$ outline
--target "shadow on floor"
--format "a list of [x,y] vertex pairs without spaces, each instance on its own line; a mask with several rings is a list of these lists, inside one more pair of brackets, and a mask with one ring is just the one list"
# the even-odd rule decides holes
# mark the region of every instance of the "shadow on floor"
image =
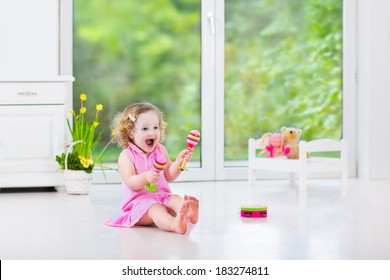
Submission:
[[57,192],[56,188],[54,187],[27,187],[23,188],[17,187],[19,188],[0,188],[0,193],[28,193],[53,192]]

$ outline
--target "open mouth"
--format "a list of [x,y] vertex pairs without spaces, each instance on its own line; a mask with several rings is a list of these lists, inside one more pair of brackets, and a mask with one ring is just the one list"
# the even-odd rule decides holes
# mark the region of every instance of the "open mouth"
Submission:
[[153,147],[154,143],[154,139],[148,139],[145,141],[148,147]]

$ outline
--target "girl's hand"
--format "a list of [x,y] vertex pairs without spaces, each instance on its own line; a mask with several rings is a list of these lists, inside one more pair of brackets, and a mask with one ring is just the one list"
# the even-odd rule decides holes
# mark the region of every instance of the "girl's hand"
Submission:
[[192,149],[187,149],[185,150],[184,151],[184,158],[186,161],[190,161],[192,159],[193,153],[194,150]]
[[187,162],[191,160],[193,153],[193,149],[183,149],[178,155],[175,161],[175,164],[178,166],[180,166],[185,159]]
[[145,177],[147,181],[148,182],[152,183],[156,183],[158,180],[160,176],[160,173],[154,170],[150,170],[145,172]]

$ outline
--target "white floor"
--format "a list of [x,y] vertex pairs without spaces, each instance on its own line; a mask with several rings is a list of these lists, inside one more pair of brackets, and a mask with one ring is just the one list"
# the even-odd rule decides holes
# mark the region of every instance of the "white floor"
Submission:
[[[165,232],[153,227],[135,228],[127,229],[106,227],[103,223],[106,219],[120,215],[121,186],[117,185],[94,185],[89,195],[68,195],[64,189],[53,191],[38,189],[16,190],[4,189],[0,190],[0,259],[114,259],[186,259],[264,259],[268,260],[311,259],[327,260],[352,259],[390,259],[390,181],[367,181],[350,179],[348,193],[340,194],[339,180],[309,180],[306,194],[300,193],[296,187],[290,187],[287,181],[257,181],[253,192],[245,181],[227,182],[177,183],[170,184],[174,193],[196,195],[201,201],[200,221],[190,235],[186,236]],[[241,219],[239,213],[240,206],[248,203],[260,203],[268,206],[268,217],[263,219]]]

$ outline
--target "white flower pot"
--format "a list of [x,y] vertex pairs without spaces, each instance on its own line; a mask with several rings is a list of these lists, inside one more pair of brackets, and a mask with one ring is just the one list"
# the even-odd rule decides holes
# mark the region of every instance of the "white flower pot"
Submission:
[[65,180],[66,188],[68,194],[88,194],[89,192],[92,180],[92,173],[86,173],[85,171],[81,170],[64,170],[63,172]]

